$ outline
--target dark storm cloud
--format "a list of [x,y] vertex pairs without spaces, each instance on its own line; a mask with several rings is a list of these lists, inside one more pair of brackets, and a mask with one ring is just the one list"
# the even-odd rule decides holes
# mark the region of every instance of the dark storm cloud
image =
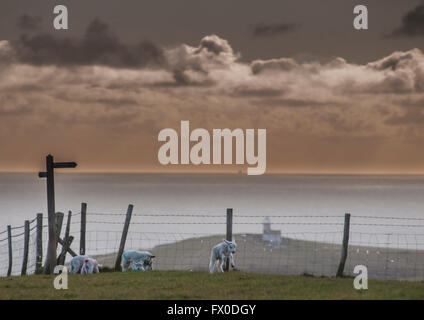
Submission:
[[36,16],[32,16],[28,14],[23,14],[18,18],[17,25],[20,29],[28,31],[38,30],[40,27],[42,21],[41,17]]
[[161,48],[149,41],[143,41],[134,46],[125,45],[120,41],[107,24],[95,18],[89,25],[83,38],[82,39],[68,38],[58,38],[48,34],[39,34],[32,36],[26,34],[22,35],[18,41],[12,43],[13,46],[17,53],[18,59],[22,62],[37,65],[103,65],[117,67],[132,68],[161,65],[165,63],[165,59]]
[[393,31],[390,36],[396,37],[399,36],[404,36],[408,37],[413,36],[424,36],[424,4],[422,4],[410,11],[403,17],[401,26]]
[[260,23],[253,26],[252,31],[253,35],[257,37],[270,37],[289,33],[294,31],[300,28],[300,24],[290,23],[276,23],[272,24]]

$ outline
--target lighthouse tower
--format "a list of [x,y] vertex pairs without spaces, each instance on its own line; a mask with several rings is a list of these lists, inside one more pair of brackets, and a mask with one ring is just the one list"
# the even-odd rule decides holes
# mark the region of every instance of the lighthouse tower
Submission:
[[280,246],[281,242],[281,230],[272,230],[271,228],[271,224],[270,219],[271,218],[267,217],[264,219],[263,226],[263,230],[262,241],[267,242],[267,245],[271,246],[276,247]]
[[271,231],[271,224],[270,219],[269,217],[265,217],[263,224],[263,234],[269,234]]

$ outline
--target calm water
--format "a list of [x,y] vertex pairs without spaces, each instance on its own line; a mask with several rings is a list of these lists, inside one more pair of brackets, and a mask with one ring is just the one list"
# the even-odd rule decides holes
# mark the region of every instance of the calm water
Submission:
[[[237,218],[238,215],[252,216],[281,215],[301,216],[299,219],[293,218],[288,219],[270,218],[274,229],[280,229],[284,232],[308,232],[341,231],[344,227],[337,225],[308,225],[308,223],[343,223],[343,216],[346,211],[352,213],[353,231],[384,233],[424,234],[424,228],[419,227],[424,221],[416,220],[393,220],[357,219],[356,216],[375,216],[424,218],[424,176],[284,175],[246,176],[247,175],[177,174],[57,174],[56,179],[56,209],[66,213],[69,209],[78,214],[81,202],[88,202],[88,211],[95,213],[124,213],[129,203],[134,204],[134,214],[171,214],[222,215],[222,218],[206,218],[139,217],[133,221],[180,222],[215,222],[209,225],[181,225],[177,224],[149,225],[135,224],[132,230],[170,232],[206,232],[225,233],[225,225],[218,224],[225,221],[225,210],[229,207],[234,208],[235,222],[247,222],[253,224],[235,224],[233,232],[261,232],[263,217]],[[46,199],[45,180],[39,179],[36,174],[0,174],[0,231],[4,230],[7,224],[14,226],[22,225],[24,220],[34,218],[37,212],[46,212]],[[99,225],[95,222],[111,221],[122,222],[122,217],[96,215],[88,218],[92,230],[116,227],[112,224]],[[418,227],[400,227],[374,226],[374,224],[418,225]],[[327,216],[339,217],[321,218],[306,218],[302,216]],[[367,227],[361,224],[372,224]]]

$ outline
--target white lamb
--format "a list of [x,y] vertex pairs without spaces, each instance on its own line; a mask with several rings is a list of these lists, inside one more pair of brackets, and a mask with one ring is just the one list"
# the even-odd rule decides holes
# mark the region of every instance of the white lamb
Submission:
[[122,254],[121,262],[122,272],[123,272],[127,271],[129,266],[131,265],[132,270],[141,270],[143,271],[152,270],[152,259],[156,256],[154,256],[149,252],[142,252],[134,250],[128,250]]
[[99,266],[102,266],[98,264],[97,260],[87,257],[84,259],[84,261],[83,265],[81,269],[81,274],[86,274],[99,273]]
[[70,274],[75,274],[79,272],[84,263],[84,260],[89,257],[85,255],[80,255],[73,257],[70,262]]
[[218,270],[223,273],[223,265],[224,261],[228,258],[230,262],[231,268],[235,268],[234,260],[233,259],[233,255],[236,251],[237,246],[234,240],[232,241],[224,240],[224,241],[217,245],[212,248],[209,269],[210,273],[214,273],[214,267],[217,261],[219,261],[218,264]]

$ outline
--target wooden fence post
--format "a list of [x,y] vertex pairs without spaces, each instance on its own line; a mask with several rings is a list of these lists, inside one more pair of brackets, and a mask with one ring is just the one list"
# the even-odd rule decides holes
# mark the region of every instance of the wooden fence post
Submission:
[[30,225],[29,220],[25,220],[24,229],[24,247],[23,260],[21,272],[21,276],[24,275],[26,275],[28,259],[29,243],[30,229],[29,231]]
[[42,273],[42,257],[43,253],[42,252],[43,249],[42,244],[43,224],[43,216],[42,212],[37,214],[36,223],[37,223],[36,230],[36,268],[35,273],[37,274]]
[[[48,186],[48,190],[53,194],[48,197],[48,201],[50,205],[49,210],[49,229],[48,250],[44,267],[44,274],[53,274],[56,266],[57,260],[57,255],[56,255],[58,243],[60,239],[60,236],[63,219],[64,214],[60,212],[55,213],[51,214],[51,209],[54,208],[54,186]],[[51,177],[47,179],[48,185],[53,183],[53,172],[51,168],[51,173]]]
[[47,201],[48,223],[48,228],[49,236],[46,259],[44,266],[44,274],[53,274],[56,262],[57,239],[57,235],[55,219],[56,218],[55,209],[55,203],[54,180],[54,160],[52,155],[48,155],[46,158],[46,173],[39,173],[39,177],[47,177]]
[[80,238],[80,255],[85,255],[86,247],[85,248],[86,242],[86,217],[87,205],[86,203],[82,203],[81,206],[81,216],[80,223],[81,221]]
[[349,234],[350,232],[350,214],[346,212],[345,216],[344,225],[344,229],[343,240],[341,257],[336,277],[343,277],[344,268],[348,253]]
[[[78,255],[78,254],[73,251],[70,247],[70,244],[73,240],[74,239],[73,236],[69,236],[69,242],[67,250],[71,255],[72,256],[74,257]],[[65,243],[60,237],[58,240],[59,244],[61,244],[63,247]]]
[[131,218],[132,213],[133,209],[133,205],[131,203],[128,207],[122,235],[119,249],[115,265],[115,271],[120,271],[121,269],[121,265],[120,267],[121,261],[121,257],[123,253],[127,236]]
[[56,215],[56,251],[58,245],[61,233],[63,223],[64,213],[61,212],[57,212]]
[[[226,231],[226,240],[231,241],[232,241],[232,233],[233,215],[233,209],[231,208],[227,208],[227,212]],[[229,271],[229,258],[227,258],[225,262],[224,271]]]
[[53,274],[56,265],[57,259],[57,241],[60,237],[56,231],[55,215],[55,202],[54,179],[54,168],[75,168],[78,164],[74,162],[54,162],[54,157],[50,154],[46,156],[46,172],[39,172],[38,176],[41,178],[46,178],[47,186],[47,203],[49,239],[48,244],[46,259],[44,266],[44,274]]
[[10,276],[12,271],[12,264],[13,260],[12,253],[12,237],[11,226],[9,225],[7,226],[8,240],[8,246],[9,260],[9,264],[7,274],[7,276]]
[[60,254],[57,260],[57,265],[64,265],[67,251],[70,244],[69,241],[69,237],[71,221],[72,213],[70,210],[68,213],[66,229],[65,230],[64,244],[62,244],[62,249]]

